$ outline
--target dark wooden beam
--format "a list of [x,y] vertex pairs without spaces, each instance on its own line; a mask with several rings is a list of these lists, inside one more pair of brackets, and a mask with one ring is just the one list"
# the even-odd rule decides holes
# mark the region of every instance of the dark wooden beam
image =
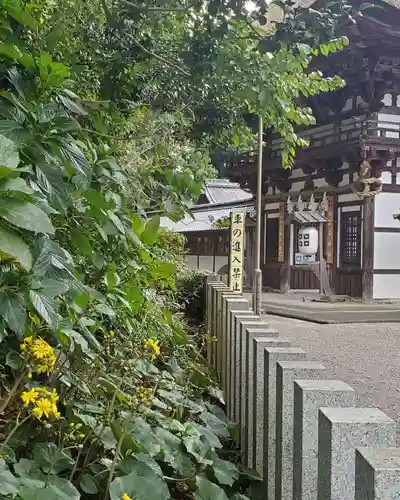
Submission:
[[374,197],[366,197],[363,202],[363,221],[362,225],[363,243],[362,272],[362,302],[367,303],[371,302],[373,298],[373,276],[374,272],[373,268],[374,246]]

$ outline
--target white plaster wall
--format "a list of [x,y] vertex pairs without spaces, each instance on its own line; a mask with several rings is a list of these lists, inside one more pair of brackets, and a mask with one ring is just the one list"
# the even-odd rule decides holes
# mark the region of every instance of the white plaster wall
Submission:
[[394,274],[390,274],[384,275],[376,274],[374,275],[373,296],[374,299],[400,299],[400,275]]
[[218,273],[218,272],[221,268],[229,263],[228,256],[216,256],[215,259],[215,272]]
[[[394,214],[400,213],[400,193],[379,193],[375,198],[375,227],[400,228],[400,222],[392,218]],[[400,252],[400,246],[399,249]]]
[[265,204],[265,210],[274,210],[279,209],[279,202],[275,202],[271,203],[272,202],[268,202],[266,203]]
[[392,180],[392,176],[391,172],[385,171],[381,173],[381,179],[384,184],[391,184]]
[[[199,256],[199,268],[210,272],[214,272],[213,264],[214,259],[213,256]],[[215,272],[217,271],[216,269]]]
[[381,233],[375,233],[374,246],[374,269],[400,269],[400,233],[387,233],[383,232]]
[[360,199],[356,193],[348,193],[346,194],[340,194],[338,197],[338,203],[343,202],[356,201],[360,201]]
[[187,255],[184,257],[184,261],[187,266],[192,269],[197,269],[197,256],[195,255]]
[[[186,255],[184,259],[187,266],[192,269],[200,269],[205,270],[211,272],[217,272],[224,266],[228,264],[228,256],[215,256],[215,270],[214,267],[214,257],[210,255],[206,256],[203,255],[198,257],[197,255]],[[197,264],[199,260],[199,267]]]

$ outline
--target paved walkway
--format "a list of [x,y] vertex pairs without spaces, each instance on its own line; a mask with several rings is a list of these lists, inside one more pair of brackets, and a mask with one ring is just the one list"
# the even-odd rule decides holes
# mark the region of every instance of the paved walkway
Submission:
[[308,359],[321,362],[327,369],[327,378],[341,379],[353,387],[357,394],[357,404],[364,406],[373,406],[381,409],[397,422],[398,432],[398,444],[400,444],[400,324],[393,323],[375,324],[332,324],[320,325],[304,321],[266,314],[266,319],[270,325],[279,331],[282,338],[287,338],[295,345],[304,349],[308,354]]
[[[284,294],[269,292],[263,292],[262,297],[262,306],[265,311],[269,313],[286,317],[300,319],[322,324],[351,323],[381,323],[400,322],[400,301],[375,301],[370,304],[363,304],[359,301],[343,302],[319,302],[319,293],[303,291],[294,293]],[[244,295],[251,300],[251,294]]]

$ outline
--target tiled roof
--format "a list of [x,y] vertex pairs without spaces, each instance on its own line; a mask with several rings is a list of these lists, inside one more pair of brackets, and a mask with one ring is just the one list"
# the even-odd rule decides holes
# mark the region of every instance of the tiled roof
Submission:
[[227,203],[231,202],[248,200],[252,199],[253,195],[252,194],[241,189],[239,184],[230,181],[226,179],[214,179],[206,183],[205,190],[205,194],[207,198],[211,204],[223,203]]
[[[219,230],[221,228],[214,226],[216,221],[230,216],[230,212],[235,209],[232,207],[226,207],[228,208],[211,209],[202,211],[194,212],[193,213],[194,220],[189,214],[185,218],[178,222],[174,222],[166,217],[162,217],[160,225],[175,232],[207,231]],[[236,208],[237,211],[242,211],[251,215],[255,211],[252,203],[247,206],[241,206]]]

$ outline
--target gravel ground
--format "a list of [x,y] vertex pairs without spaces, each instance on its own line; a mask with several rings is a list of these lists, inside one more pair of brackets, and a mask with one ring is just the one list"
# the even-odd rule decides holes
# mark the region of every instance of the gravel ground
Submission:
[[357,394],[357,404],[362,406],[379,408],[396,421],[397,425],[397,440],[400,445],[400,323],[320,325],[303,321],[270,315],[266,315],[266,319],[272,327],[279,331],[281,337],[289,339],[293,345],[303,348],[308,354],[308,359],[321,362],[327,369],[327,378],[341,379],[353,387]]

